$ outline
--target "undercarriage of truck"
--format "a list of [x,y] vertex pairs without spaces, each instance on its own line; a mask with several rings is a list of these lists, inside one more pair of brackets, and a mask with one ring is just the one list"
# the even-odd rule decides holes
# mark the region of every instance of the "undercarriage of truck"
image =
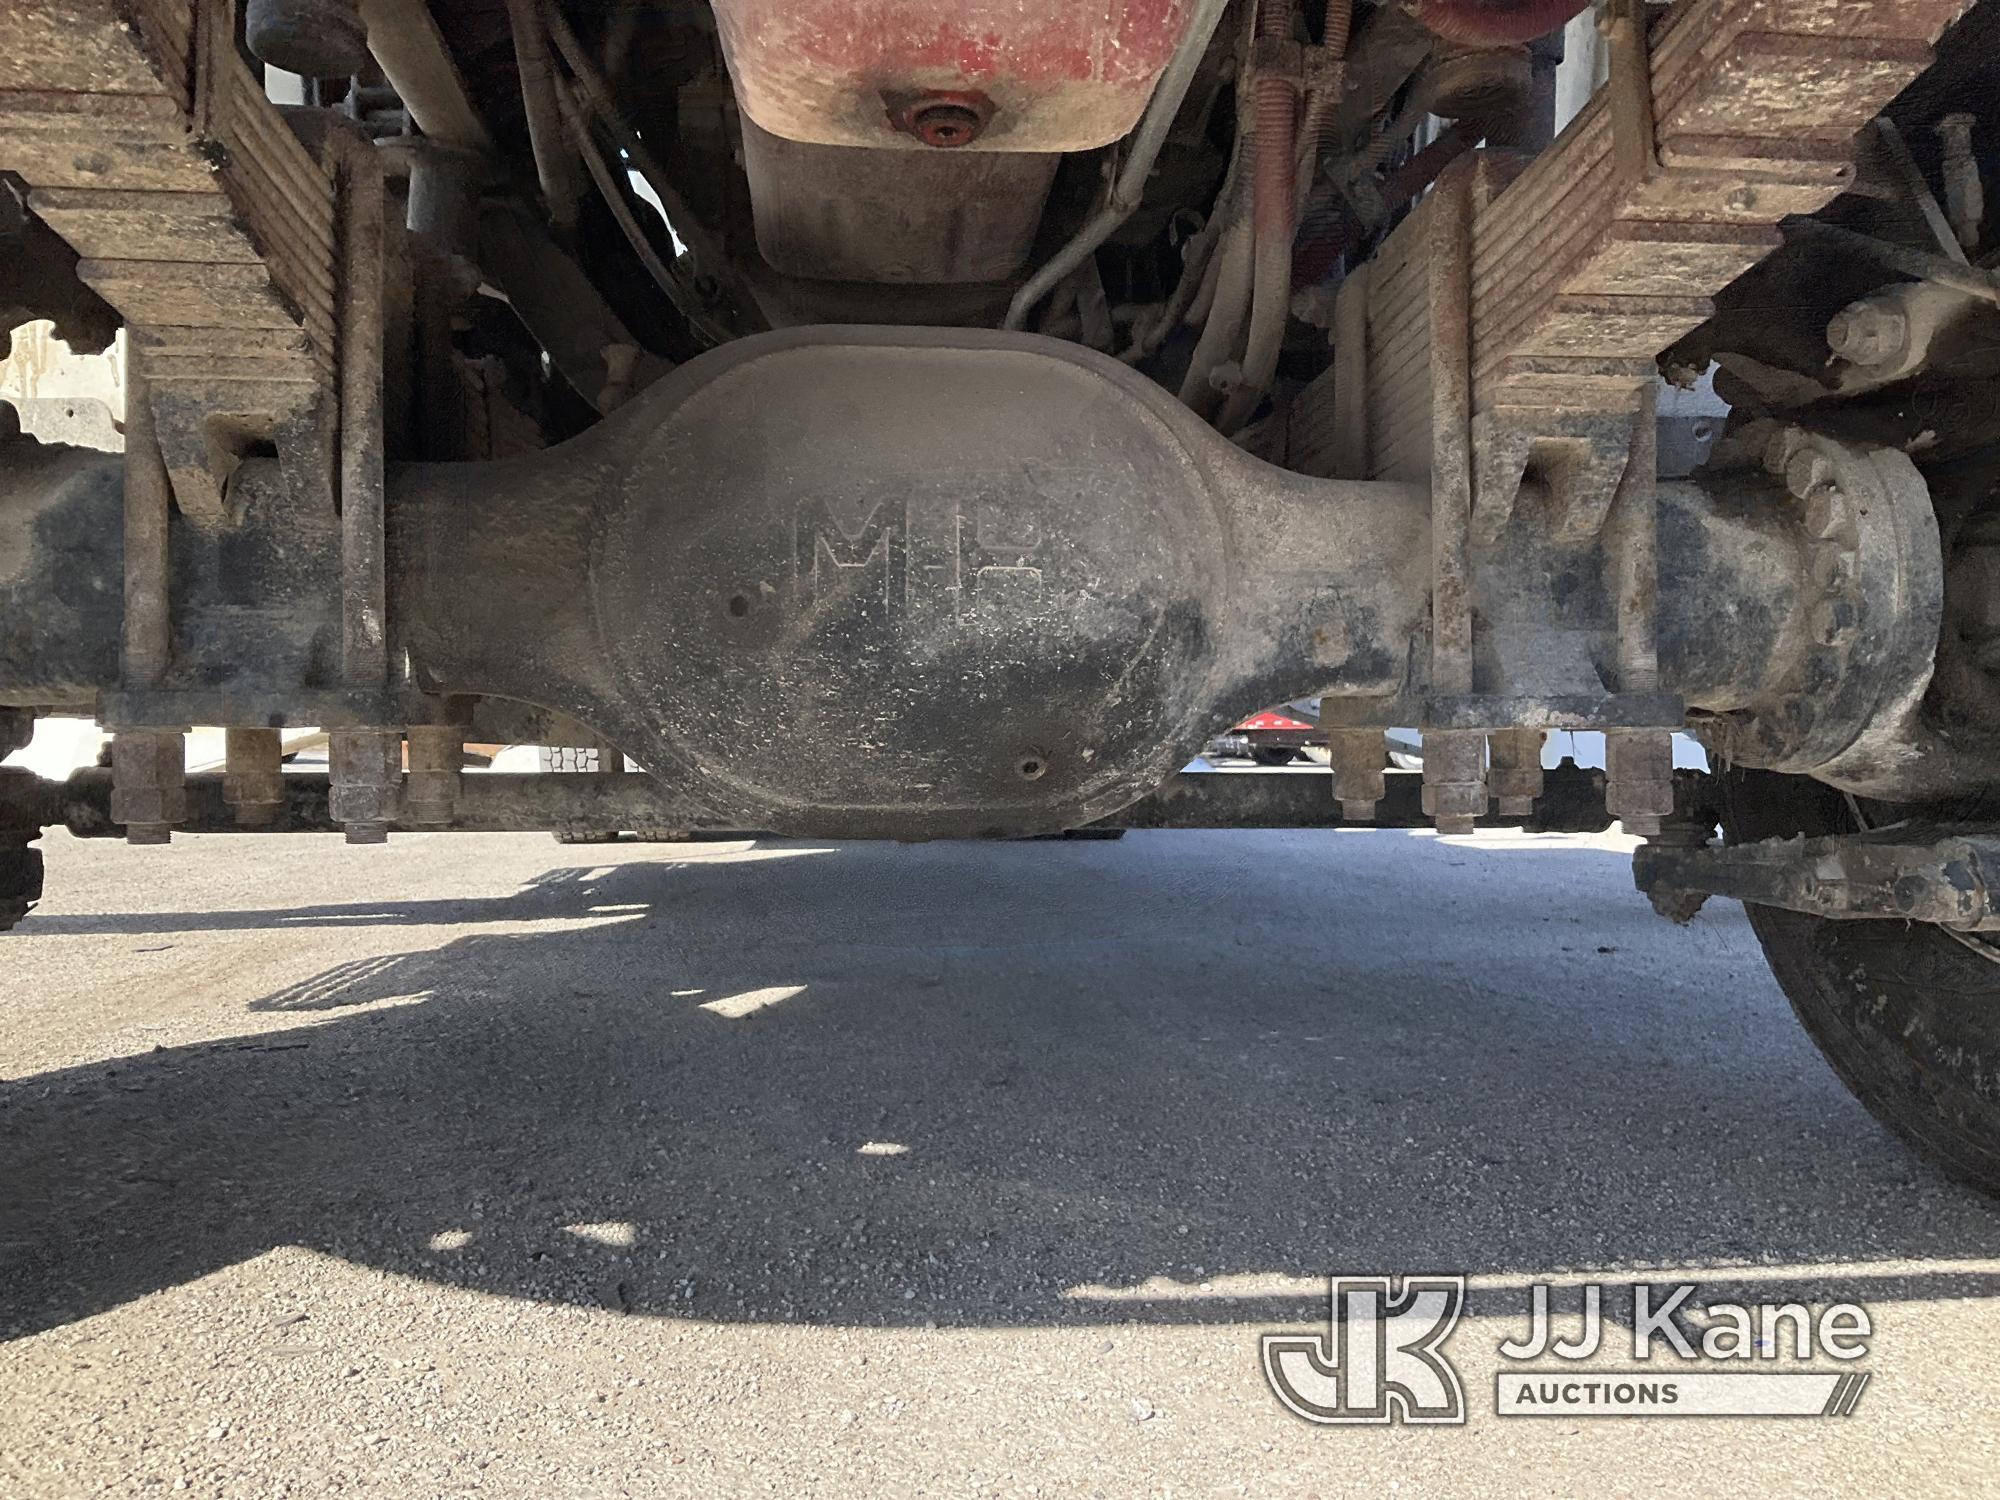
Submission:
[[[1956,1172],[2000,1188],[2000,211],[2000,0],[1102,0],[628,0],[10,0],[0,22],[0,330],[45,318],[72,350],[123,350],[123,452],[64,446],[0,427],[0,754],[48,715],[94,716],[113,733],[110,764],[60,782],[0,769],[0,925],[21,921],[42,891],[44,828],[163,845],[175,831],[632,830],[913,839],[1040,836],[1093,828],[1521,823],[1637,834],[1636,879],[1664,914],[1685,921],[1712,895],[1743,900],[1783,987],[1831,1064],[1882,1119]],[[1198,778],[1179,768],[1246,713],[1317,697],[1330,770]],[[462,774],[468,741],[595,746],[599,771],[538,777]],[[1542,770],[1550,731],[1602,731],[1604,771]],[[328,775],[285,774],[281,730],[325,728]],[[227,770],[190,776],[182,742],[192,725],[227,729]],[[1421,731],[1422,772],[1389,767],[1386,731]],[[1676,732],[1706,748],[1708,773],[1674,771]]]

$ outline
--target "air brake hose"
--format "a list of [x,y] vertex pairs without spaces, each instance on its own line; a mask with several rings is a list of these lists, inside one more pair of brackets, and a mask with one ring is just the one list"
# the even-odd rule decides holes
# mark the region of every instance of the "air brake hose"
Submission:
[[[1275,373],[1290,307],[1292,242],[1295,222],[1297,111],[1296,80],[1262,73],[1254,80],[1255,102],[1253,187],[1254,261],[1252,305],[1240,382],[1225,403],[1216,425],[1226,433],[1237,428],[1261,400]],[[1258,33],[1260,40],[1290,41],[1292,34],[1293,0],[1259,0]]]

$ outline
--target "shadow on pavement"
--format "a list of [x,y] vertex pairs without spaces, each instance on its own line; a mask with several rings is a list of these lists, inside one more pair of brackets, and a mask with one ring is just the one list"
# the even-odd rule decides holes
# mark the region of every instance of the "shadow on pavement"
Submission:
[[[576,914],[578,893],[604,865],[550,870],[506,897],[396,901],[361,901],[246,910],[36,914],[31,935],[160,934],[183,932],[438,925],[528,921]],[[608,859],[616,860],[615,846],[603,846]]]
[[2000,1279],[1976,1267],[1905,1274],[1880,1263],[1990,1255],[2000,1212],[1917,1164],[1846,1096],[1790,1018],[1736,907],[1674,932],[1633,895],[1622,854],[1579,848],[1492,849],[1386,834],[1139,834],[1118,843],[761,847],[751,858],[560,867],[506,899],[318,906],[298,911],[38,919],[20,933],[312,924],[591,919],[570,930],[480,934],[341,965],[245,1005],[300,1015],[299,1026],[33,1076],[0,1084],[0,1334],[52,1327],[288,1244],[499,1295],[719,1320],[1012,1326],[1125,1320],[1310,1321],[1325,1305],[1310,1282],[1331,1272],[1461,1271],[1529,1280],[1563,1268],[1706,1267],[1711,1288],[1790,1266],[1778,1294],[1886,1299],[1996,1295]]

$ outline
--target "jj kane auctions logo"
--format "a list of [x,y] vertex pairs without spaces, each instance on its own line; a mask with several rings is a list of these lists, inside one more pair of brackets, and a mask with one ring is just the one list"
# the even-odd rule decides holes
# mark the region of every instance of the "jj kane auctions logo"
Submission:
[[[1495,1378],[1495,1412],[1502,1416],[1844,1416],[1853,1413],[1870,1377],[1860,1370],[1798,1369],[1819,1354],[1847,1363],[1865,1356],[1873,1323],[1859,1304],[1712,1303],[1694,1315],[1695,1285],[1631,1285],[1631,1357],[1642,1369],[1609,1369],[1579,1364],[1607,1349],[1603,1285],[1584,1284],[1574,1337],[1559,1337],[1550,1308],[1551,1286],[1531,1285],[1527,1329],[1497,1346],[1501,1360],[1534,1367],[1502,1370]],[[1401,1423],[1459,1425],[1468,1419],[1464,1384],[1445,1347],[1465,1310],[1465,1277],[1410,1275],[1399,1286],[1384,1276],[1329,1278],[1329,1319],[1324,1331],[1262,1335],[1260,1347],[1264,1377],[1284,1408],[1316,1425]],[[1794,1368],[1769,1368],[1783,1358]]]

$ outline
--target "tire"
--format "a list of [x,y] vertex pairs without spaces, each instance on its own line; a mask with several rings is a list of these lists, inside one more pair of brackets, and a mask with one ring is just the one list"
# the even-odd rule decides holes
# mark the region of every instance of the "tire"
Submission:
[[1252,746],[1249,757],[1257,764],[1266,767],[1278,767],[1288,765],[1296,758],[1298,752],[1294,748],[1282,746]]
[[632,829],[635,840],[641,842],[685,843],[692,840],[693,834],[687,829],[653,825],[642,825]]
[[[1842,1082],[1892,1133],[1950,1174],[1990,1193],[2000,1193],[2000,945],[1990,950],[1934,926],[1885,920],[1836,920],[1748,904],[1746,912],[1781,988],[1807,1032]],[[1803,778],[1737,770],[1722,776],[1724,829],[1731,842],[1851,830],[1858,822],[1842,794]]]
[[[540,747],[541,770],[545,773],[582,773],[595,772],[599,769],[600,757],[596,746],[557,745]],[[555,831],[552,836],[558,844],[573,845],[607,844],[619,842],[619,830],[578,828]]]
[[599,769],[599,755],[596,747],[572,746],[542,746],[540,750],[541,770],[545,773],[569,773],[594,772]]

